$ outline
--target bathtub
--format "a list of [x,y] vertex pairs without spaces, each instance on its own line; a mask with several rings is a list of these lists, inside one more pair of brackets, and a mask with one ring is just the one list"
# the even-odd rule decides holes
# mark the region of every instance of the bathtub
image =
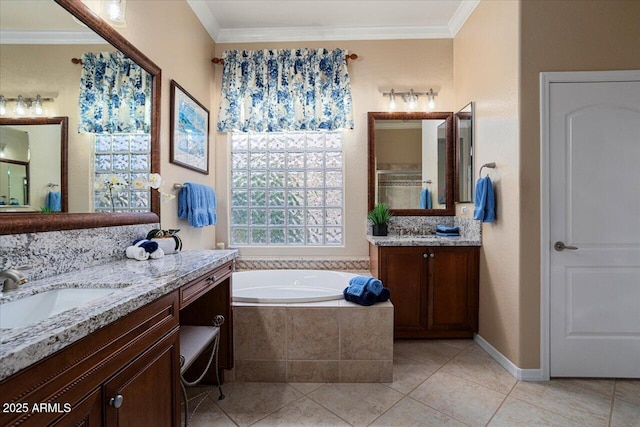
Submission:
[[264,304],[298,303],[330,301],[343,299],[343,291],[348,285],[350,279],[357,275],[349,273],[325,270],[251,270],[233,273],[233,302]]

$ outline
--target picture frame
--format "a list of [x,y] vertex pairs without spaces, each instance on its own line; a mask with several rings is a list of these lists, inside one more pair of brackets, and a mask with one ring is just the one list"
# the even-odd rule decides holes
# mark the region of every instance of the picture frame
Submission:
[[199,102],[175,81],[171,79],[170,86],[170,162],[177,165],[208,175],[209,171],[209,110]]

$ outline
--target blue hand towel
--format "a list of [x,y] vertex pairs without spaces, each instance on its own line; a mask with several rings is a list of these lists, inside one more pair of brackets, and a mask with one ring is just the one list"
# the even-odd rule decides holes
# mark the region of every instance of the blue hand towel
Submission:
[[437,225],[436,230],[437,232],[455,234],[459,234],[459,227],[457,226],[450,227],[442,225],[438,224],[440,225]]
[[460,236],[459,233],[446,233],[438,231],[436,231],[436,235],[438,236],[445,237],[458,237]]
[[432,203],[430,191],[427,189],[422,189],[420,195],[420,209],[431,209],[432,207]]
[[343,293],[345,300],[361,305],[366,306],[370,306],[376,303],[376,295],[368,291],[364,290],[361,296],[352,295],[348,292],[350,287],[344,289]]
[[349,280],[348,293],[355,296],[362,296],[363,292],[368,291],[372,293],[377,297],[383,289],[382,282],[374,277],[366,276],[357,276]]
[[216,209],[217,203],[216,195],[214,189],[204,185],[192,183],[185,183],[178,196],[178,218],[183,219],[187,219],[190,226],[197,228],[217,224],[217,219]]
[[495,199],[492,182],[489,177],[482,177],[478,179],[476,186],[475,202],[473,219],[480,220],[484,222],[495,222]]
[[61,210],[61,193],[59,192],[50,192],[47,194],[46,201],[46,207],[52,211],[55,212],[60,212]]

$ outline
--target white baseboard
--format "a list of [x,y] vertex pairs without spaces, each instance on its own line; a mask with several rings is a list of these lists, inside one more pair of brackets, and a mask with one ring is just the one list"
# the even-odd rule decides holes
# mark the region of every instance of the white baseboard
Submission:
[[482,348],[506,370],[514,377],[519,380],[528,381],[544,381],[545,379],[542,372],[542,369],[521,369],[514,364],[487,341],[478,334],[474,334],[474,341]]

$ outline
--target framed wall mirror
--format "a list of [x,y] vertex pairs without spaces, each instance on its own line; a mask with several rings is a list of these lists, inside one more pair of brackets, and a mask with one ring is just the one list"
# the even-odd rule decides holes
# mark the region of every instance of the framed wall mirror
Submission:
[[[0,234],[46,231],[159,222],[160,209],[159,193],[153,190],[138,200],[137,205],[122,205],[127,209],[102,209],[97,205],[98,195],[94,185],[100,173],[128,174],[132,181],[139,170],[130,165],[130,170],[118,169],[125,159],[132,166],[134,159],[146,164],[146,173],[160,173],[159,131],[161,72],[160,68],[82,2],[75,0],[47,0],[38,3],[39,15],[48,19],[21,19],[17,17],[33,15],[31,2],[3,0],[0,27],[3,35],[0,65],[0,93],[7,98],[19,96],[34,97],[38,94],[53,100],[44,103],[44,116],[69,116],[67,174],[71,179],[65,189],[68,193],[62,197],[67,212],[48,215],[39,212],[41,205],[33,202],[21,212],[0,213]],[[120,52],[141,67],[148,76],[151,94],[148,110],[148,129],[144,148],[134,148],[134,139],[142,139],[133,135],[127,140],[111,142],[112,153],[102,147],[108,137],[99,140],[98,133],[78,133],[78,121],[80,114],[77,95],[70,96],[71,90],[79,91],[82,66],[71,62],[73,58],[82,58],[82,53],[116,52]],[[57,32],[68,37],[57,44],[52,42]],[[18,118],[8,103],[5,117]],[[20,41],[21,34],[31,37],[31,42]]]
[[433,216],[438,215],[454,215],[454,168],[453,113],[446,112],[442,113],[368,112],[368,209],[372,210],[376,203],[385,203],[395,215]]
[[67,212],[67,149],[68,117],[52,117],[50,118],[0,118],[0,213],[40,210],[44,206],[54,212]]
[[456,194],[456,201],[460,203],[472,203],[474,198],[474,166],[474,115],[475,105],[472,101],[455,114],[456,140],[456,152],[457,156],[456,163],[456,175],[457,179]]

